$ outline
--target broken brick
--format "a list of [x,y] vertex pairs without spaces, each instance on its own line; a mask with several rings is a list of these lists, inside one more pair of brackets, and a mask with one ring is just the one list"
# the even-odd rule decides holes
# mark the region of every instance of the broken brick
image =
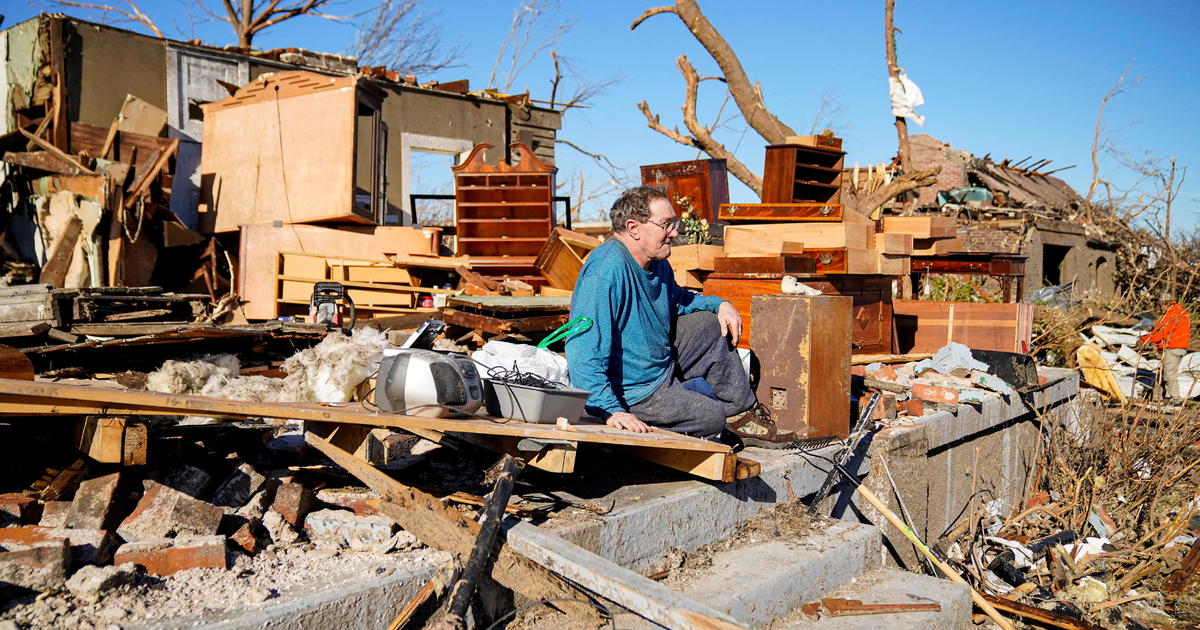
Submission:
[[248,464],[242,463],[225,479],[215,492],[212,501],[214,505],[237,508],[246,504],[250,499],[262,486],[267,479]]
[[130,564],[125,564],[120,566],[85,566],[76,571],[65,583],[66,588],[79,599],[92,603],[98,602],[103,592],[131,582],[136,576],[134,565]]
[[862,377],[866,376],[866,365],[851,365],[850,371],[852,375]]
[[396,525],[391,519],[381,515],[369,516],[360,516],[344,510],[322,510],[308,514],[304,526],[309,538],[313,543],[339,547],[347,547],[356,551],[369,551],[389,541],[395,532]]
[[42,515],[38,525],[45,527],[63,527],[72,503],[69,501],[49,501],[43,504]]
[[924,414],[924,403],[920,400],[908,400],[899,404],[899,411],[908,416],[915,417],[922,417]]
[[0,552],[0,583],[6,583],[38,591],[54,590],[62,588],[71,565],[71,557],[66,541],[61,540],[56,542],[46,542],[38,543],[27,549]]
[[257,519],[246,519],[229,538],[238,547],[247,553],[251,554],[255,554],[261,551],[266,546],[265,533],[261,520]]
[[361,516],[368,516],[379,514],[379,507],[381,503],[381,495],[374,491],[363,488],[326,488],[318,491],[316,495],[317,500],[325,504],[348,509]]
[[104,530],[92,530],[44,527],[40,526],[21,526],[15,527],[0,528],[0,545],[8,549],[19,548],[29,548],[41,543],[52,542],[66,542],[69,546],[74,564],[103,564],[110,560],[116,541],[110,533]]
[[84,529],[111,529],[118,519],[121,500],[120,491],[121,473],[115,473],[85,481],[80,484],[64,522],[65,527]]
[[155,575],[164,576],[194,568],[227,568],[225,537],[221,536],[200,536],[202,537],[150,540],[127,543],[119,548],[114,558],[114,563],[121,564],[129,562],[144,567],[146,571]]
[[179,491],[156,482],[150,481],[148,489],[133,511],[117,528],[117,532],[125,541],[131,541],[189,535],[204,536],[216,534],[224,514],[221,508],[187,495]]
[[262,519],[262,523],[271,540],[277,545],[290,545],[294,544],[300,540],[300,535],[279,513],[272,510],[268,510]]
[[311,509],[314,497],[312,491],[300,483],[282,483],[275,493],[275,498],[270,508],[280,514],[292,527],[301,527],[305,517]]
[[934,402],[939,402],[949,404],[957,404],[959,400],[959,390],[951,388],[917,383],[912,384],[912,394],[914,398]]
[[0,521],[14,521],[24,524],[35,524],[41,517],[42,509],[38,499],[19,493],[0,494]]

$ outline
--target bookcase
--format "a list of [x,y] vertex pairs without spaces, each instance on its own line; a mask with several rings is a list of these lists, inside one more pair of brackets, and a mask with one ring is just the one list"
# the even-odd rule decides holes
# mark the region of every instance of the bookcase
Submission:
[[463,164],[452,167],[455,183],[455,209],[457,236],[456,255],[470,256],[473,270],[492,278],[510,277],[538,286],[547,283],[534,266],[535,260],[551,233],[553,222],[554,167],[539,161],[530,148],[521,142],[510,145],[517,160],[514,165],[501,159],[494,167],[486,163],[484,153],[494,145],[482,142],[473,149]]
[[839,204],[844,156],[844,152],[834,148],[796,144],[768,145],[766,152],[761,200],[763,204],[782,203],[800,203]]

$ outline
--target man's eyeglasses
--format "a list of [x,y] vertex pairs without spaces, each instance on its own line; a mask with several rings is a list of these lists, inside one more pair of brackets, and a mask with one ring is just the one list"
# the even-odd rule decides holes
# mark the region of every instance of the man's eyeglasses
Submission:
[[657,222],[647,219],[645,223],[653,224],[661,228],[668,233],[674,230],[678,230],[681,224],[681,218],[674,218],[662,223]]

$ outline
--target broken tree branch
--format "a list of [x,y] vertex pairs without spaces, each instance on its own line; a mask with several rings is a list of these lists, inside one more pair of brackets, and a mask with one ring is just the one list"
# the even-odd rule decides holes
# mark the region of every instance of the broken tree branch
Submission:
[[937,183],[936,176],[940,173],[941,165],[899,177],[867,194],[860,196],[852,194],[845,194],[846,207],[868,216],[874,220],[878,220],[883,205],[892,199],[902,194]]
[[652,129],[683,145],[700,149],[714,158],[726,160],[728,170],[757,194],[761,194],[762,183],[761,178],[752,171],[711,135],[711,130],[700,123],[697,117],[696,108],[697,95],[700,78],[684,54],[676,62],[686,81],[685,104],[681,107],[685,125],[692,135],[685,135],[676,128],[668,128],[662,124],[659,116],[653,114],[647,102],[643,101],[637,105],[646,118],[648,126]]
[[794,131],[768,110],[764,103],[760,87],[750,81],[739,59],[731,46],[703,14],[695,0],[677,0],[673,7],[658,7],[646,11],[631,24],[630,30],[634,30],[647,18],[663,13],[675,13],[723,71],[728,88],[747,123],[770,144],[779,144],[784,142],[787,136],[796,135]]

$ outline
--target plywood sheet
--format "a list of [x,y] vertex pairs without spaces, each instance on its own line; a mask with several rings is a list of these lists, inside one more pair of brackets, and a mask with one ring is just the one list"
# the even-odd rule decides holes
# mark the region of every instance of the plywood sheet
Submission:
[[240,240],[238,293],[246,302],[244,309],[247,319],[273,319],[279,315],[274,300],[278,255],[282,252],[295,252],[332,258],[341,256],[371,260],[387,260],[386,253],[435,255],[440,236],[440,230],[428,228],[392,227],[345,227],[333,228],[305,225],[243,225]]
[[203,149],[200,165],[203,209],[201,227],[218,233],[236,231],[240,225],[276,221],[288,223],[359,220],[352,211],[356,92],[352,84],[344,87],[316,92],[297,97],[255,102],[238,107],[206,108]]
[[873,246],[874,232],[868,225],[841,223],[825,224],[782,224],[731,226],[726,227],[724,237],[724,250],[726,257],[743,255],[756,256],[777,255],[783,252],[783,242],[802,243],[805,248],[853,248],[868,249]]
[[902,353],[934,352],[951,341],[961,343],[973,349],[1013,352],[1028,352],[1032,333],[1033,306],[1025,303],[985,304],[979,303],[943,302],[919,300],[894,300],[894,313],[898,351]]

